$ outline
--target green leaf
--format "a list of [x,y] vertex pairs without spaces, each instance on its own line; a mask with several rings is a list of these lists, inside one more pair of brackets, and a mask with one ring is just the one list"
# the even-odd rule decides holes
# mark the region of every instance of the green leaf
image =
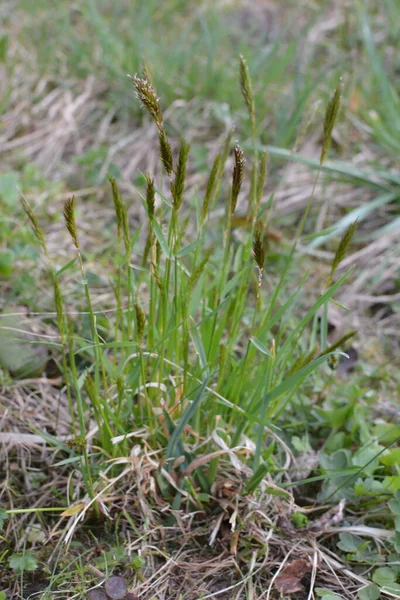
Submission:
[[141,266],[130,263],[129,266],[131,268],[138,271],[143,272],[149,272],[149,269]]
[[6,600],[6,595],[5,591],[0,591],[0,600]]
[[389,587],[393,585],[396,581],[397,576],[395,571],[388,567],[379,567],[374,571],[372,579],[377,584],[382,587]]
[[255,337],[251,337],[250,340],[250,341],[259,351],[268,356],[272,358],[273,358],[273,356],[271,352],[265,347],[259,339]]
[[379,587],[374,584],[371,584],[360,590],[358,595],[360,600],[377,600],[380,596],[380,591]]
[[399,553],[400,553],[400,531],[396,531],[394,540],[396,552]]
[[196,241],[190,244],[189,244],[180,250],[176,255],[176,257],[181,258],[188,254],[197,248],[202,241],[201,239],[197,239]]
[[153,230],[159,242],[165,256],[170,259],[171,257],[171,253],[166,239],[157,221],[154,219],[151,224]]
[[0,530],[3,528],[4,522],[7,518],[8,520],[8,515],[6,511],[5,510],[0,508]]
[[246,269],[242,269],[242,270],[234,275],[226,284],[221,295],[222,299],[229,294],[240,281],[242,277],[245,270]]
[[329,472],[332,471],[336,471],[341,472],[349,466],[349,459],[348,452],[344,450],[339,450],[331,455],[327,455],[322,453],[320,456],[320,466],[325,470]]
[[399,465],[400,463],[400,448],[392,448],[380,457],[380,462],[386,466],[392,466]]
[[203,396],[205,390],[208,384],[208,379],[205,379],[194,401],[189,403],[182,415],[179,424],[175,428],[171,436],[167,446],[166,451],[167,458],[171,458],[174,454],[175,448],[179,441],[182,433],[185,427],[190,421],[196,412],[199,406]]
[[56,277],[59,278],[62,274],[73,266],[77,260],[77,258],[74,258],[63,266],[58,270],[56,272]]
[[14,171],[8,171],[10,172],[0,173],[0,196],[9,207],[15,205],[19,197],[19,192],[18,187],[20,180],[19,174]]
[[400,476],[396,475],[397,476],[388,476],[384,478],[383,483],[384,487],[388,490],[395,492],[396,491],[400,491]]
[[384,451],[384,447],[378,444],[370,444],[361,448],[353,455],[352,460],[353,465],[362,467],[366,465],[362,472],[368,475],[372,475],[376,469],[379,465],[380,458],[385,455],[378,456],[380,452]]
[[344,532],[339,534],[340,541],[337,544],[338,547],[345,552],[352,553],[356,552],[360,546],[364,541],[359,537],[350,533]]
[[341,219],[336,224],[332,231],[328,233],[322,238],[318,238],[312,241],[309,245],[310,248],[316,248],[334,236],[338,236],[344,232],[350,224],[357,220],[362,222],[370,213],[384,205],[385,205],[395,200],[396,196],[393,192],[390,192],[382,195],[372,201],[362,204],[348,213]]
[[[322,364],[333,354],[339,354],[337,353],[329,353],[316,359],[289,377],[267,394],[263,402],[266,405],[275,399],[279,398],[282,394],[299,386],[304,380],[307,377]],[[271,405],[268,409],[268,419],[278,414],[285,404],[281,406]]]
[[14,259],[14,255],[10,250],[4,249],[6,250],[0,250],[0,277],[4,277],[6,278],[12,275],[13,269]]
[[14,554],[10,556],[9,561],[9,567],[15,571],[19,572],[28,571],[34,571],[38,566],[36,558],[32,551],[28,551],[22,554]]
[[400,516],[400,503],[399,501],[395,499],[391,499],[388,503],[388,505],[391,511],[395,514]]
[[384,424],[379,424],[373,427],[372,432],[373,436],[380,439],[379,440],[382,444],[389,445],[396,441],[400,436],[400,428],[399,426],[387,423],[382,423]]
[[322,600],[342,600],[342,598],[329,590],[325,588],[316,588],[316,592],[318,596],[322,598]]
[[197,354],[199,358],[199,360],[202,371],[208,379],[210,376],[210,372],[209,365],[207,359],[206,354],[202,340],[195,322],[192,317],[189,317],[190,323],[191,323],[190,334],[192,338],[195,348]]

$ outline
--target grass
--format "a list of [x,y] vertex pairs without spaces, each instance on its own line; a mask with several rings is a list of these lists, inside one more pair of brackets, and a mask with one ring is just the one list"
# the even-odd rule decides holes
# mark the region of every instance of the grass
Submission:
[[[395,399],[400,384],[392,345],[386,352],[363,324],[354,332],[345,310],[368,291],[378,313],[394,303],[391,293],[373,295],[381,281],[390,278],[396,291],[396,244],[376,246],[395,228],[398,173],[387,167],[326,158],[340,152],[345,121],[363,129],[349,108],[346,88],[339,113],[336,68],[328,81],[319,75],[316,47],[311,48],[288,114],[281,114],[291,90],[285,68],[302,45],[302,37],[284,36],[268,48],[268,77],[259,78],[261,56],[257,43],[222,35],[221,13],[166,2],[164,7],[130,5],[140,25],[136,39],[112,24],[120,16],[106,4],[88,3],[74,15],[61,2],[54,27],[65,32],[57,57],[48,61],[48,48],[39,44],[39,70],[47,74],[61,66],[85,78],[90,73],[117,84],[106,92],[106,105],[117,99],[118,121],[135,118],[152,164],[128,182],[102,151],[79,160],[73,179],[93,188],[69,195],[67,183],[50,182],[14,153],[0,182],[8,217],[2,223],[4,288],[16,307],[3,317],[1,410],[5,425],[0,544],[1,595],[80,598],[114,572],[123,574],[139,598],[259,598],[298,593],[303,586],[323,599],[397,597],[399,586],[399,438]],[[202,134],[194,116],[199,105],[207,106],[211,89],[214,106],[224,107],[226,93],[239,126],[234,134],[213,114]],[[351,34],[363,40],[368,56],[379,53],[367,25],[373,14],[362,7],[350,15]],[[301,179],[300,166],[306,174],[306,198],[287,214],[282,210],[279,180],[283,173],[287,195]],[[145,32],[155,35],[178,16],[187,36],[167,40],[174,52],[169,56]],[[324,81],[328,94],[308,129],[303,107],[311,104],[313,81]],[[198,43],[207,48],[208,71],[190,71],[181,44],[195,55]],[[351,206],[330,202],[328,195],[351,186]],[[213,60],[223,41],[232,57],[228,68]],[[344,352],[359,351],[354,374],[347,372]],[[303,31],[310,31],[326,8],[312,9]],[[15,206],[15,185],[23,187],[24,220]],[[387,76],[376,57],[372,76],[384,87]],[[289,149],[304,142],[313,137],[312,156]],[[187,103],[178,118],[170,106],[179,94]],[[148,51],[147,84],[141,77],[142,45]],[[370,256],[370,270],[352,269],[352,262]],[[267,121],[264,112],[265,93],[272,94]],[[35,35],[42,36],[48,26],[44,17]],[[388,328],[396,317],[385,312],[382,317]],[[23,32],[33,27],[24,11]],[[24,302],[39,318],[20,311]],[[122,70],[131,71],[132,80],[119,78]],[[106,183],[95,172],[110,172]],[[9,268],[25,275],[18,282]],[[47,186],[60,202],[50,202]],[[282,105],[274,100],[283,91]]]

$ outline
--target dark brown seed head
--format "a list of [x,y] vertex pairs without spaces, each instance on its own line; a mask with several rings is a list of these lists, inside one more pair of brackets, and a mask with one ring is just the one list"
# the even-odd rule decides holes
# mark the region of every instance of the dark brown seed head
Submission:
[[191,147],[182,140],[180,148],[179,156],[177,165],[176,170],[175,179],[172,187],[174,209],[178,210],[182,204],[185,185],[187,159],[190,148]]
[[258,226],[255,231],[253,243],[253,255],[257,265],[260,271],[262,271],[264,267],[265,259],[265,251],[261,232],[261,228]]
[[231,209],[231,215],[235,212],[236,207],[239,193],[242,185],[245,161],[244,157],[243,152],[239,145],[235,143],[234,150],[234,157],[235,165],[234,163],[232,186]]
[[154,182],[150,175],[147,172],[146,177],[147,186],[146,189],[146,200],[148,216],[151,222],[154,216],[155,206],[155,191]]
[[159,135],[159,151],[162,162],[166,172],[169,177],[171,177],[173,170],[173,160],[171,147],[168,140],[164,129],[161,129]]

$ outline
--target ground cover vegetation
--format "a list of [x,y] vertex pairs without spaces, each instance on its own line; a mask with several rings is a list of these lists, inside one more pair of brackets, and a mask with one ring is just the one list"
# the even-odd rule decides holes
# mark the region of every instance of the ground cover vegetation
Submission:
[[0,598],[116,598],[156,600],[306,598],[375,600],[400,596],[400,465],[398,300],[399,296],[399,96],[393,80],[398,68],[396,27],[400,11],[396,2],[322,3],[221,3],[216,6],[171,0],[163,2],[34,3],[3,3],[0,57],[5,84],[1,97],[0,250],[1,299],[0,358],[1,375]]

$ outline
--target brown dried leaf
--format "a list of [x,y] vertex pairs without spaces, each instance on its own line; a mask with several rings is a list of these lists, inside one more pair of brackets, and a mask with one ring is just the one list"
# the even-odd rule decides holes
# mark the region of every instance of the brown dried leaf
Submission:
[[304,589],[301,583],[302,578],[308,573],[311,572],[312,568],[310,564],[304,559],[296,559],[286,566],[276,578],[274,582],[275,588],[282,594],[291,594],[302,591]]
[[319,518],[311,522],[307,529],[315,535],[320,535],[324,533],[331,527],[336,526],[343,520],[344,516],[344,509],[346,504],[346,500],[342,499],[338,505],[329,510],[325,513]]
[[119,576],[112,576],[106,581],[105,585],[105,589],[107,594],[110,599],[115,600],[123,600],[127,593],[127,586],[126,582],[124,578]]

